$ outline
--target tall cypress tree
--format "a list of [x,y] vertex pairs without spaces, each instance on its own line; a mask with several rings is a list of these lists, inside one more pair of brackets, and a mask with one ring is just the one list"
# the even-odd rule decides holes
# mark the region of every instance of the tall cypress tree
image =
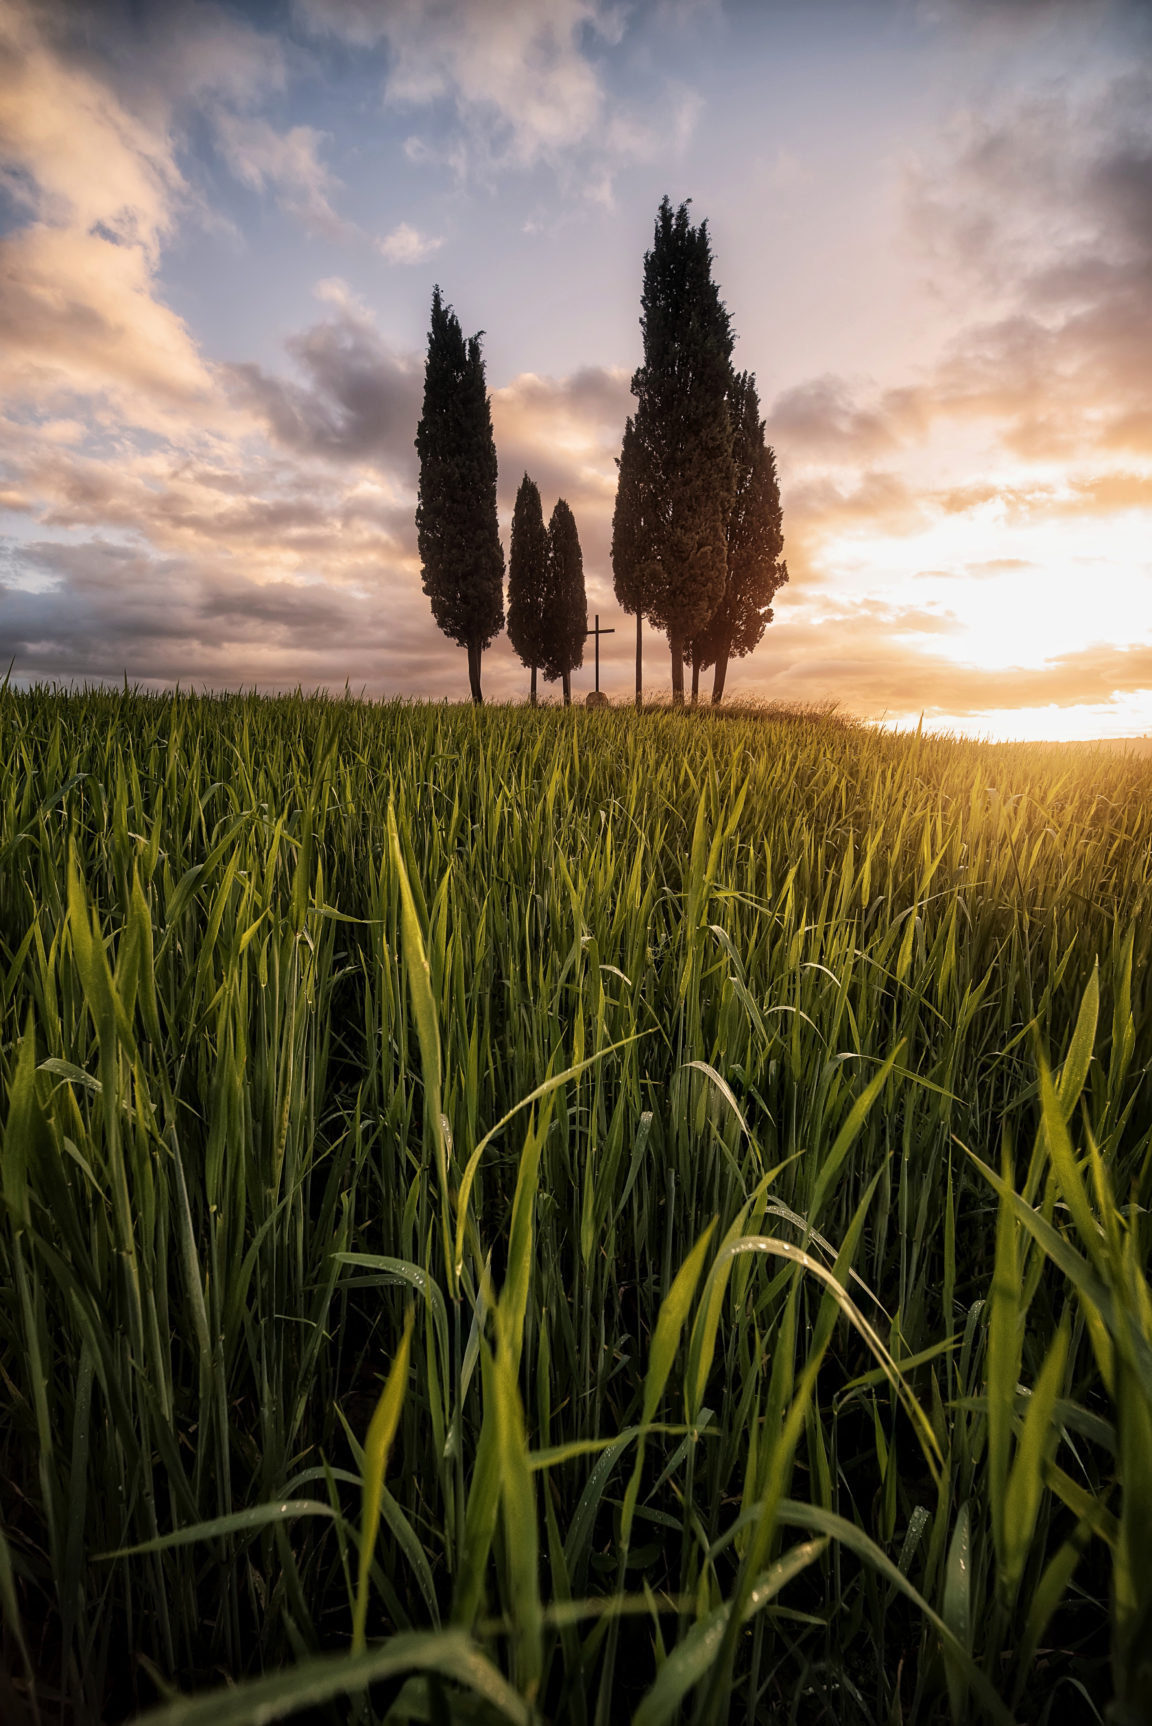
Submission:
[[430,597],[434,619],[445,634],[467,649],[472,702],[481,704],[481,654],[503,628],[503,553],[499,538],[496,501],[497,463],[479,334],[465,341],[457,317],[434,287],[422,414],[415,440],[421,463],[416,519],[425,593]]
[[723,600],[705,628],[692,642],[693,696],[695,700],[699,670],[715,665],[712,704],[722,701],[729,658],[746,656],[756,648],[773,616],[771,602],[779,587],[789,579],[783,558],[782,510],[774,452],[767,444],[754,373],[733,374],[728,404],[732,423],[735,490],[728,530],[727,583]]
[[673,703],[683,704],[683,656],[690,641],[702,632],[723,598],[726,581],[727,534],[733,494],[732,432],[727,403],[733,341],[728,314],[711,275],[712,257],[706,222],[692,227],[685,203],[674,212],[666,195],[656,218],[653,248],[645,256],[641,322],[645,359],[631,381],[637,405],[622,447],[613,543],[614,574],[620,603],[667,632],[671,649]]
[[571,703],[571,672],[582,664],[587,625],[587,608],[581,549],[574,515],[564,499],[559,499],[552,513],[548,530],[547,635],[543,673],[549,681],[562,679],[564,706]]
[[537,703],[537,669],[545,663],[547,635],[547,591],[549,556],[549,541],[538,487],[525,472],[517,494],[512,521],[509,564],[507,628],[510,641],[520,660],[531,672],[530,700],[534,707]]

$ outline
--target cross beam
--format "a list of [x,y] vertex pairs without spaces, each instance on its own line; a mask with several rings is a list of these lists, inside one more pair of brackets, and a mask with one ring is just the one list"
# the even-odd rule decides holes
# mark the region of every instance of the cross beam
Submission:
[[591,636],[595,638],[595,690],[599,693],[599,640],[601,636],[616,632],[614,628],[601,628],[599,621],[599,614],[595,614],[595,627],[584,632],[586,637]]

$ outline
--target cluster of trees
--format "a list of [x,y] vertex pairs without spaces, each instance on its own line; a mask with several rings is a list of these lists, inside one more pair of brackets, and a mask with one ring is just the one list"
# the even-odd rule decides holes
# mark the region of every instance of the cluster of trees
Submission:
[[537,704],[537,671],[542,671],[546,681],[561,681],[564,705],[571,705],[571,672],[582,664],[588,622],[582,556],[575,519],[567,501],[558,499],[546,529],[538,485],[526,472],[517,493],[512,523],[510,547],[507,626],[510,640],[522,663],[531,670],[530,703]]
[[[466,341],[457,317],[436,286],[433,295],[422,415],[415,438],[421,472],[416,520],[424,587],[440,630],[467,650],[471,696],[482,705],[481,656],[505,624],[503,597],[504,560],[497,520],[497,463],[481,348],[482,331]],[[575,519],[567,501],[559,498],[546,528],[539,489],[526,473],[518,492],[512,526],[507,623],[512,645],[531,674],[531,700],[536,704],[538,670],[549,680],[561,680],[565,705],[571,702],[570,674],[581,665],[586,631],[586,602],[581,549]]]
[[[697,699],[700,671],[714,666],[712,702],[721,701],[729,660],[752,652],[772,618],[771,599],[788,576],[783,559],[782,516],[774,453],[767,445],[754,374],[734,371],[732,323],[715,284],[706,222],[693,227],[685,203],[674,212],[666,196],[657,215],[653,248],[645,256],[641,322],[645,357],[630,386],[638,402],[625,427],[613,524],[612,558],[616,598],[636,620],[636,703],[641,705],[643,620],[666,632],[671,650],[673,702],[684,703],[684,663],[691,665],[693,702]],[[496,518],[497,463],[479,334],[467,340],[438,286],[433,294],[423,408],[415,443],[421,464],[417,524],[424,587],[440,630],[467,649],[472,701],[482,703],[480,657],[504,625],[504,558]],[[573,511],[560,498],[546,528],[539,489],[526,473],[518,491],[512,525],[507,624],[512,645],[531,674],[531,701],[537,701],[537,673],[562,682],[565,704],[570,702],[570,673],[581,665],[587,626],[582,556]]]
[[692,666],[692,696],[697,699],[700,670],[715,666],[712,701],[721,701],[730,657],[751,653],[772,618],[771,599],[788,577],[783,558],[782,514],[774,453],[767,445],[754,374],[734,371],[731,358],[734,341],[730,318],[712,278],[712,257],[706,222],[692,226],[686,202],[674,212],[666,196],[657,215],[653,247],[645,256],[641,323],[645,359],[631,381],[637,405],[625,428],[613,525],[612,557],[616,595],[625,611],[636,616],[636,700],[641,703],[643,619],[667,633],[671,652],[673,703],[684,703],[684,660]]

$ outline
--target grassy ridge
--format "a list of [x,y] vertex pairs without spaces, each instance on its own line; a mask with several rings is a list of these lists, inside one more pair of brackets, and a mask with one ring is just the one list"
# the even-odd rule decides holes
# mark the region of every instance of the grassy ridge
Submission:
[[[1152,770],[1142,763],[742,718],[510,711],[7,691],[0,699],[0,1095],[5,1096],[0,1321],[4,1707],[24,1706],[33,1673],[46,1717],[124,1717],[172,1681],[188,1691],[295,1663],[275,1681],[300,1702],[373,1682],[371,1711],[415,1718],[818,1720],[1073,1719],[1088,1694],[1135,1722],[1151,1709],[1152,1311],[1143,1277],[1148,1235]],[[344,1653],[366,1611],[364,1652]]]

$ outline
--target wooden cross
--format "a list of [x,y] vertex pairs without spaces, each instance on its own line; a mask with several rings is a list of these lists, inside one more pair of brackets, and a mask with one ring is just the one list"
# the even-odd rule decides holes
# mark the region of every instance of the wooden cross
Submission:
[[585,632],[586,637],[592,635],[595,639],[595,690],[599,693],[599,637],[615,632],[614,628],[601,628],[599,624],[599,614],[595,614],[595,628]]

